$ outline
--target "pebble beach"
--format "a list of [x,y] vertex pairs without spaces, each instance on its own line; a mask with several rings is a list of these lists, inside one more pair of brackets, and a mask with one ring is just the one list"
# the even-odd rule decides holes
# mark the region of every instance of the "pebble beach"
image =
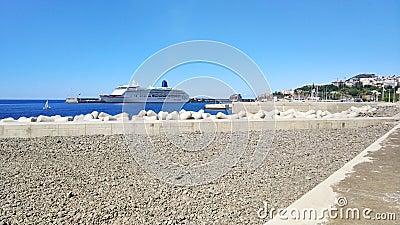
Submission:
[[[182,187],[165,183],[151,176],[137,164],[128,148],[124,135],[115,135],[107,136],[101,135],[70,137],[12,138],[0,139],[0,224],[161,224],[261,224],[267,221],[258,217],[257,212],[266,200],[275,208],[286,207],[325,179],[394,126],[390,123],[360,128],[313,130],[276,130],[270,151],[260,167],[250,172],[245,169],[247,160],[256,147],[257,132],[251,132],[246,150],[241,160],[224,176],[208,184],[190,187]],[[207,147],[201,152],[195,152],[196,158],[213,157],[208,152],[217,150],[218,143],[224,143],[229,135],[218,132],[211,143],[204,143]],[[168,146],[168,141],[178,137],[155,136],[155,146]],[[166,149],[179,157],[179,152],[172,145]],[[137,134],[138,139],[147,138]]]

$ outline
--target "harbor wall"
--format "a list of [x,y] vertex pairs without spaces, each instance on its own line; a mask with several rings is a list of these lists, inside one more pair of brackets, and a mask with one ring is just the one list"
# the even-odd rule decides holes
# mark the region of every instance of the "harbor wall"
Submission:
[[98,122],[73,122],[57,123],[53,122],[33,123],[19,123],[17,122],[0,124],[0,138],[9,138],[13,137],[28,138],[48,136],[68,136],[91,135],[103,135],[124,134],[124,128],[131,133],[155,135],[165,132],[169,133],[192,132],[215,132],[250,131],[269,130],[274,129],[281,130],[304,129],[342,129],[360,127],[379,124],[385,122],[394,122],[399,120],[392,117],[361,117],[359,118],[333,119],[297,119],[275,120],[229,120],[225,119],[215,120],[206,120],[198,121],[194,120],[174,121],[148,121],[144,122],[132,121],[127,121],[125,124],[120,121]]
[[398,104],[391,103],[369,102],[232,102],[232,113],[237,113],[241,111],[241,110],[245,110],[251,113],[256,113],[260,108],[266,111],[269,111],[275,108],[280,111],[284,111],[290,109],[294,109],[298,111],[306,112],[310,110],[320,110],[324,111],[325,110],[334,113],[341,112],[348,109],[353,106],[358,107],[369,105],[372,107],[381,106],[395,106],[400,107]]

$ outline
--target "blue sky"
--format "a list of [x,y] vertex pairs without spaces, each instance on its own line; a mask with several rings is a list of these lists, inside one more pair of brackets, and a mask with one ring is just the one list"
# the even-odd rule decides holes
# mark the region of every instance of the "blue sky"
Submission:
[[[143,61],[156,52],[172,44],[190,40],[213,40],[229,44],[243,51],[255,61],[261,69],[273,90],[289,89],[310,83],[326,83],[336,79],[348,78],[359,73],[374,73],[382,75],[400,74],[400,1],[379,0],[341,1],[337,0],[323,1],[272,1],[266,0],[252,1],[45,1],[0,0],[0,98],[63,98],[80,93],[84,96],[96,96],[100,93],[110,93],[115,86],[128,83],[133,73]],[[238,92],[245,91],[240,83],[217,69],[210,68],[202,74],[194,70],[192,74],[217,77],[235,87]],[[182,81],[171,76],[168,80],[171,86],[176,86]],[[191,73],[189,66],[184,72]]]

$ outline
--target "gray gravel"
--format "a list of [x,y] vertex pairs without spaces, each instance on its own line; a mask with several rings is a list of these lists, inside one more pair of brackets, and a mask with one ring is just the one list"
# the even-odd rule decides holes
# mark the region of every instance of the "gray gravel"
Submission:
[[[269,201],[275,208],[287,206],[318,184],[390,129],[394,124],[383,124],[378,126],[353,129],[346,129],[277,131],[272,148],[263,164],[254,172],[246,172],[245,163],[255,145],[257,133],[250,133],[249,146],[242,160],[226,175],[210,184],[191,187],[179,187],[162,182],[148,175],[134,160],[129,151],[123,135],[105,136],[49,137],[26,139],[16,138],[0,139],[0,224],[120,224],[260,224],[267,221],[258,218],[256,211],[263,206],[263,201]],[[223,143],[230,134],[219,134],[213,142]],[[164,137],[155,137],[159,145],[170,145],[165,143]],[[202,155],[197,151],[192,159],[199,159]],[[180,152],[170,146],[173,155]],[[209,152],[204,151],[205,156],[213,157]],[[186,152],[182,157],[189,158]],[[139,140],[146,137],[138,136]]]
[[378,110],[376,110],[374,116],[377,117],[391,117],[399,113],[400,113],[400,107],[392,106],[378,106],[374,107]]

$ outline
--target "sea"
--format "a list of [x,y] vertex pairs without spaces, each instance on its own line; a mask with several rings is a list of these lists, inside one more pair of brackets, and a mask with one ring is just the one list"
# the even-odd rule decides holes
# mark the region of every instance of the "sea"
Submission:
[[167,112],[178,111],[182,109],[189,111],[198,111],[202,109],[206,112],[214,115],[220,112],[227,114],[231,114],[231,110],[205,110],[204,108],[206,104],[210,104],[210,102],[195,102],[167,104],[159,103],[152,103],[142,104],[130,103],[127,105],[120,103],[86,103],[70,104],[65,102],[65,100],[48,100],[51,108],[47,110],[43,109],[44,105],[47,100],[26,100],[0,99],[0,119],[12,117],[11,118],[17,119],[21,117],[37,117],[41,115],[51,116],[55,115],[66,116],[72,116],[90,113],[94,111],[103,112],[113,115],[119,114],[124,111],[130,114],[131,116],[137,114],[142,109],[155,111],[157,113],[162,110]]

